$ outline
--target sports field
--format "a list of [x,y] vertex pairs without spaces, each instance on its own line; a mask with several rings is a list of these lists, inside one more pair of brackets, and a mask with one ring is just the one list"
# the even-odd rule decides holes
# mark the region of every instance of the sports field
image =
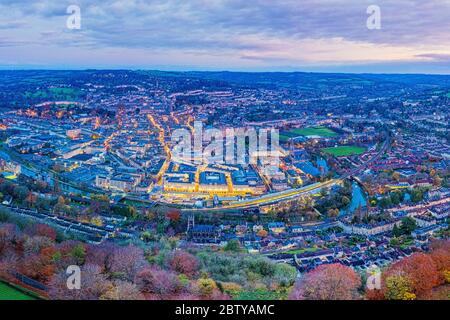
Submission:
[[344,156],[357,155],[361,154],[365,152],[365,148],[361,147],[353,146],[337,146],[339,147],[335,147],[323,148],[322,151],[323,151],[337,157]]
[[17,289],[2,282],[0,282],[0,300],[35,300],[35,298],[29,295],[28,295],[21,291]]
[[313,136],[328,137],[332,137],[337,136],[337,133],[330,129],[325,127],[309,127],[305,128],[297,129],[293,129],[289,132],[293,132],[295,134],[306,136]]
[[309,127],[305,128],[298,128],[292,129],[286,132],[281,132],[280,135],[280,140],[282,141],[286,141],[290,139],[288,138],[294,138],[300,136],[310,136],[329,137],[333,137],[338,135],[337,133],[330,129],[325,127]]

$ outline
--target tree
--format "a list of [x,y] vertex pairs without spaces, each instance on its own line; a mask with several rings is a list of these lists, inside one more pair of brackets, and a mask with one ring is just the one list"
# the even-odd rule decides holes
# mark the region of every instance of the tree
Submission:
[[332,209],[334,208],[330,208],[327,213],[328,215],[328,217],[333,218],[339,216],[339,209],[336,208]]
[[394,275],[386,278],[385,283],[386,288],[385,293],[385,298],[389,300],[411,300],[415,298],[415,294],[412,293],[412,287],[410,282],[408,278],[404,276],[400,275]]
[[441,178],[437,175],[433,178],[433,185],[437,187],[441,187],[442,185],[443,179]]
[[73,259],[75,259],[77,265],[81,265],[85,263],[86,255],[86,249],[84,245],[80,243],[76,245],[75,245],[71,251],[70,254]]
[[27,196],[25,200],[28,206],[30,207],[34,207],[34,204],[35,206],[37,200],[37,196],[32,192],[30,191]]
[[228,295],[224,294],[218,289],[218,285],[217,284],[213,279],[209,278],[201,278],[196,281],[195,286],[194,292],[198,294],[201,299],[214,300],[223,300],[230,299]]
[[107,262],[107,268],[113,275],[122,279],[132,281],[135,277],[139,270],[148,265],[145,259],[143,250],[135,246],[130,245],[125,247],[116,247],[113,252],[110,258]]
[[54,241],[56,240],[57,234],[55,230],[51,227],[45,224],[36,223],[38,224],[33,224],[26,227],[24,231],[27,234],[31,236],[37,236],[46,237]]
[[105,293],[99,298],[102,300],[143,300],[144,297],[135,284],[125,281],[119,280],[115,280]]
[[15,251],[11,250],[3,249],[0,253],[0,278],[7,279],[7,280],[11,278],[12,278],[11,271],[12,270],[17,270],[20,262],[19,257]]
[[[394,224],[393,230],[392,231],[394,236],[397,237],[401,236],[401,234],[402,234],[400,229],[398,228],[397,224]],[[396,239],[398,243],[398,239],[395,238],[391,240],[391,244],[392,242],[392,240]]]
[[435,264],[438,271],[440,275],[441,281],[442,283],[449,282],[448,277],[450,274],[450,250],[446,250],[442,248],[438,248],[431,251],[430,256],[433,261]]
[[191,254],[184,251],[177,250],[169,256],[168,264],[173,271],[184,274],[189,277],[193,277],[198,271],[199,267],[199,262],[197,258]]
[[409,281],[411,288],[411,293],[414,293],[418,297],[424,297],[428,296],[433,288],[440,284],[440,277],[439,272],[433,260],[429,255],[422,253],[414,253],[414,254],[399,261],[391,265],[384,274],[385,279],[393,275],[400,275],[405,277]]
[[238,284],[231,282],[227,282],[225,283],[221,283],[221,286],[224,292],[229,295],[233,297],[237,296],[241,291],[242,293],[242,286],[241,286]]
[[410,235],[417,227],[417,225],[414,219],[410,217],[406,217],[402,219],[402,221],[400,229],[402,234],[406,235]]
[[228,241],[224,248],[225,251],[240,252],[242,250],[241,247],[239,240],[233,240],[235,239]]
[[34,254],[37,254],[44,248],[50,247],[54,245],[53,241],[50,238],[42,236],[34,236],[32,237],[27,237],[23,244],[23,249],[24,255],[25,257],[30,256]]
[[275,268],[274,279],[280,286],[285,287],[289,287],[294,284],[297,275],[297,271],[295,267],[289,265],[284,263],[278,263],[280,264],[276,264]]
[[108,290],[114,285],[107,279],[107,276],[101,272],[101,267],[91,264],[87,264],[81,267],[81,285],[80,290],[70,290],[67,285],[67,274],[64,270],[54,276],[49,283],[49,296],[51,299],[66,300],[96,300],[107,294]]
[[23,273],[28,276],[32,278],[41,282],[47,283],[53,275],[55,271],[55,266],[53,262],[53,256],[56,251],[54,247],[45,247],[38,253],[27,256],[20,268]]
[[182,292],[183,287],[180,282],[178,278],[174,272],[163,270],[157,267],[151,266],[153,267],[147,267],[143,269],[137,274],[135,282],[142,293],[147,296],[151,297],[153,296],[162,299],[166,299],[171,296],[176,295]]
[[361,284],[361,278],[354,270],[346,266],[339,264],[330,264],[328,265],[322,265],[303,276],[296,284],[290,295],[290,299],[299,300],[351,300],[358,297],[357,289]]
[[350,202],[350,200],[347,196],[343,196],[341,201],[343,206],[347,206]]
[[17,227],[13,224],[1,224],[0,227],[0,256],[1,258],[3,252],[9,247],[12,247],[13,241],[17,235]]
[[173,223],[175,223],[179,221],[181,216],[181,211],[177,209],[172,209],[168,211],[167,215],[166,215],[169,220]]
[[262,229],[258,231],[257,234],[259,237],[263,238],[267,237],[268,233],[266,230]]

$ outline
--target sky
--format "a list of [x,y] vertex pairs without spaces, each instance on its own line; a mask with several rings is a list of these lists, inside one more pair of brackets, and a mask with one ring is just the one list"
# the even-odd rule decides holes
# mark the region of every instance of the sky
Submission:
[[[0,0],[0,69],[80,69],[91,68],[104,69],[117,68],[179,70],[281,71],[355,72],[384,73],[421,73],[450,74],[450,0],[82,0]],[[80,7],[80,29],[69,29],[66,24],[71,15],[66,10],[71,4]],[[366,11],[371,4],[380,8],[380,29],[367,28],[367,20],[372,15]]]

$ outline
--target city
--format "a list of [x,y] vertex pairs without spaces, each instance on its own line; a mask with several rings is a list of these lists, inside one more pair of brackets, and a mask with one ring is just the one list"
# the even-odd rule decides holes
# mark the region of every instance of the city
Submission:
[[[380,313],[393,307],[405,317],[423,311],[429,317],[450,299],[450,1],[446,0],[332,0],[70,0],[10,1],[0,1],[0,302],[7,311],[29,310],[47,315],[55,306],[67,303],[67,308],[53,313],[62,319],[69,310],[91,315],[84,305],[98,303],[99,317],[135,312],[166,320],[229,318],[289,319],[303,317],[309,309],[316,318],[325,313],[362,316],[376,308]],[[29,300],[33,307],[22,308]]]
[[[422,76],[411,82],[408,75],[398,76],[386,87],[384,76],[333,74],[264,74],[274,85],[262,85],[256,81],[241,80],[242,73],[228,74],[225,82],[221,73],[172,73],[137,71],[2,71],[3,112],[0,116],[2,141],[0,155],[2,212],[11,219],[29,219],[40,225],[47,224],[66,237],[94,245],[139,243],[144,248],[153,247],[169,236],[178,249],[198,251],[237,246],[235,250],[263,256],[273,262],[290,265],[300,273],[308,272],[322,265],[338,263],[362,272],[374,267],[383,268],[416,252],[428,252],[436,239],[449,239],[449,175],[448,114],[450,78],[442,76]],[[223,137],[231,125],[234,130],[243,129],[241,161],[219,154],[205,157],[206,141],[200,140],[200,154],[195,154],[195,143],[186,157],[176,156],[177,139],[172,136],[179,130],[189,133],[189,144],[195,133],[214,128]],[[267,152],[251,147],[251,130],[266,130]],[[239,142],[231,144],[221,137],[218,149],[237,151]],[[304,81],[311,91],[296,93],[295,87]],[[22,276],[45,283],[26,273]],[[248,73],[246,79],[262,75]],[[328,83],[317,90],[316,83]],[[431,88],[418,89],[426,82]],[[5,105],[21,105],[10,109]],[[277,136],[267,134],[276,130]]]

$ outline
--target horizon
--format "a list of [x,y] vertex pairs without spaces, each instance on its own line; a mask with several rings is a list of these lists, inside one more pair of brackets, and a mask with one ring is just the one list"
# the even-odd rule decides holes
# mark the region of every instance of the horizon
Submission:
[[79,72],[90,71],[141,71],[152,72],[175,73],[247,73],[252,74],[250,73],[285,74],[292,74],[296,73],[301,74],[321,74],[326,75],[326,74],[349,75],[382,75],[415,76],[413,75],[422,76],[450,76],[450,74],[440,73],[417,73],[379,72],[344,72],[322,71],[312,71],[292,70],[294,71],[272,70],[269,71],[261,70],[250,71],[246,70],[223,70],[219,69],[215,70],[187,69],[163,69],[141,68],[83,68],[35,68],[37,69],[29,68],[4,68],[0,67],[0,72],[5,71],[13,72],[18,71],[24,72],[33,71],[43,72],[48,71],[67,71],[74,72],[81,71]]

